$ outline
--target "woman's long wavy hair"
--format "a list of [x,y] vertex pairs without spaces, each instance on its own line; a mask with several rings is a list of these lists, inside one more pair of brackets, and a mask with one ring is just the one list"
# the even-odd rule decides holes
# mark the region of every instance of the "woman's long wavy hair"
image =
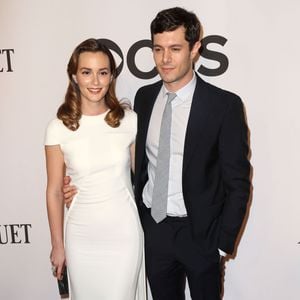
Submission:
[[77,72],[79,59],[80,54],[84,52],[101,52],[108,56],[112,78],[107,94],[104,99],[105,103],[109,109],[109,111],[104,119],[110,127],[117,127],[120,125],[120,121],[124,116],[124,110],[127,105],[119,102],[116,96],[115,89],[117,72],[116,71],[116,65],[113,56],[107,47],[96,39],[91,38],[84,41],[75,48],[69,61],[67,71],[69,79],[69,83],[63,104],[59,108],[57,112],[57,116],[64,124],[68,128],[73,131],[77,130],[80,125],[79,121],[82,115],[81,108],[81,96],[79,88],[73,77]]

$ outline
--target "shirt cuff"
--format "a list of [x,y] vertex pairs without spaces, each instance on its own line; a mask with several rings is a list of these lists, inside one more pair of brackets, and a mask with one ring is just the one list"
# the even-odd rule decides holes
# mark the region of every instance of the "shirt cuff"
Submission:
[[226,253],[220,249],[218,249],[220,256],[226,257],[225,256],[228,254]]

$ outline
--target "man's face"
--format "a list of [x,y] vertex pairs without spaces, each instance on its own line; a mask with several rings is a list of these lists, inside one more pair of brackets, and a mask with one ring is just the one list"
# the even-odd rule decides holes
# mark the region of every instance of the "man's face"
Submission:
[[156,34],[153,37],[153,56],[158,71],[166,87],[170,91],[175,92],[187,84],[192,79],[193,73],[193,62],[197,54],[200,47],[200,42],[197,42],[191,51],[189,48],[189,43],[185,39],[185,28],[182,26],[175,30]]

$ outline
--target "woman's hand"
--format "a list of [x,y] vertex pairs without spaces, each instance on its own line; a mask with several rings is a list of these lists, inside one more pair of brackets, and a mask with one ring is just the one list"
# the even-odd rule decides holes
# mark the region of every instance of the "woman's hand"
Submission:
[[65,256],[65,252],[63,247],[52,247],[52,249],[50,255],[50,259],[52,266],[53,277],[54,276],[58,278],[56,279],[62,279],[62,274],[66,263]]

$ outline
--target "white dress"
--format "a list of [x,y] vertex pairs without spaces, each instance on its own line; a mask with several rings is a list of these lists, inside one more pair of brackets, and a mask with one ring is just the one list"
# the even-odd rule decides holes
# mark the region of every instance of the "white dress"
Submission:
[[125,111],[125,116],[121,121],[121,125],[116,128],[110,127],[104,120],[106,113],[95,116],[81,116],[79,129],[71,132],[59,119],[54,119],[49,123],[46,133],[45,145],[60,145],[67,169],[67,174],[71,176],[73,184],[77,187],[78,191],[69,209],[65,215],[65,248],[71,294],[71,300],[142,300],[146,299],[144,259],[144,246],[143,233],[133,195],[130,173],[130,152],[129,148],[135,139],[137,124],[136,114],[132,111]]

